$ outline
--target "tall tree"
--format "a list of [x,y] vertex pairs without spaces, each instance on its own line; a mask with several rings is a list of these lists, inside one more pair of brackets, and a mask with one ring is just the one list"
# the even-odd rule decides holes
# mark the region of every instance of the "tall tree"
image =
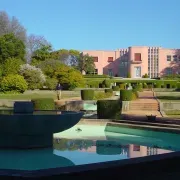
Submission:
[[40,36],[32,34],[28,36],[27,41],[27,46],[26,44],[27,48],[27,55],[26,57],[28,62],[30,62],[33,55],[37,50],[42,48],[42,46],[50,46],[50,43],[42,36]]
[[26,43],[26,30],[21,24],[16,17],[12,17],[11,19],[5,11],[0,11],[0,36],[10,33],[12,33],[19,39],[25,43]]
[[93,57],[88,55],[89,54],[85,54],[81,53],[77,60],[78,61],[77,64],[77,69],[83,74],[84,74],[88,72],[93,72],[95,70],[95,66]]
[[0,63],[4,63],[6,59],[11,58],[17,58],[22,60],[25,61],[25,55],[26,51],[25,50],[25,46],[23,42],[24,41],[22,41],[16,37],[15,36],[15,35],[11,33],[12,34],[6,34],[0,37]]

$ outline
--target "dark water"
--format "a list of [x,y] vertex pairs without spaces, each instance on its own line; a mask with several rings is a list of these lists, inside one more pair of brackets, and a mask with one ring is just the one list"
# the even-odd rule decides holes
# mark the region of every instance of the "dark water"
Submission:
[[134,144],[128,144],[129,141],[121,143],[121,141],[113,140],[86,140],[64,139],[54,139],[54,149],[25,150],[0,150],[0,169],[7,169],[30,170],[46,169],[50,168],[63,167],[94,163],[101,162],[126,159],[145,156],[153,155],[172,152],[172,150],[162,149],[160,147],[146,146]]

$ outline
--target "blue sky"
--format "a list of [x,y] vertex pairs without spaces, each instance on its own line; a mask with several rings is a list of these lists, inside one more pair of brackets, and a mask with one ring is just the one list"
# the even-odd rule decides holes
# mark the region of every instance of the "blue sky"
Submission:
[[89,50],[113,50],[119,48],[124,48],[135,45],[160,46],[168,48],[180,48],[180,39],[179,35],[180,29],[180,13],[179,9],[180,5],[180,1],[176,0],[0,0],[0,10],[4,10],[11,16],[15,15],[26,28],[29,34],[34,33],[32,34],[42,35],[52,44],[55,49],[66,48],[66,49]]

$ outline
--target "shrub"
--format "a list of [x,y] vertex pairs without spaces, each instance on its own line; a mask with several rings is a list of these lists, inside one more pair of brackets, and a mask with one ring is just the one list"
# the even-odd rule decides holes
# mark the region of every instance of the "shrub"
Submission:
[[4,77],[3,76],[1,83],[0,82],[0,87],[1,91],[5,92],[10,91],[15,91],[21,93],[23,93],[26,89],[27,91],[27,83],[24,78],[23,76],[17,75],[9,75]]
[[119,85],[120,89],[125,89],[125,85],[126,84],[122,83]]
[[55,110],[55,104],[54,99],[50,98],[38,98],[40,99],[36,98],[38,99],[32,99],[31,102],[33,102],[34,108],[36,110]]
[[25,64],[20,66],[20,70],[19,71],[20,73],[24,78],[28,84],[28,88],[31,89],[38,89],[42,87],[46,80],[44,75],[40,68],[36,68],[35,66],[32,66],[28,64]]
[[94,99],[94,100],[98,100],[102,99],[109,98],[112,96],[112,93],[98,92],[96,94],[95,92]]
[[106,79],[101,83],[104,84],[106,88],[110,88],[111,82],[112,81]]
[[138,97],[138,92],[136,90],[132,90],[132,100],[136,100],[139,96]]
[[99,88],[99,81],[90,81],[92,82],[88,82],[89,87],[92,88]]
[[142,83],[140,83],[136,85],[132,88],[135,89],[137,91],[142,92],[143,91],[142,86],[143,88]]
[[105,93],[109,93],[113,94],[113,90],[111,89],[105,89]]
[[127,77],[127,78],[131,78],[131,76],[130,72],[128,72]]
[[112,86],[113,91],[119,91],[120,90],[119,86]]
[[146,74],[141,77],[143,78],[149,78],[148,74],[146,72]]
[[120,100],[123,101],[131,101],[132,99],[132,90],[120,90]]
[[48,89],[53,90],[55,90],[58,82],[58,80],[54,78],[47,78],[46,81],[45,85],[46,85]]
[[145,83],[143,83],[143,87],[144,89],[148,88],[148,85]]
[[90,74],[86,74],[88,75],[83,75],[84,78],[108,78],[110,76],[106,75],[98,75],[94,74],[96,75]]
[[177,89],[180,90],[180,82],[178,82],[177,85]]
[[122,106],[120,101],[118,100],[100,100],[98,101],[97,102],[97,114],[99,119],[120,119],[121,111]]
[[84,100],[93,100],[94,98],[94,90],[89,90],[91,89],[87,90],[81,90],[81,99]]
[[163,84],[158,82],[154,83],[154,88],[161,88]]

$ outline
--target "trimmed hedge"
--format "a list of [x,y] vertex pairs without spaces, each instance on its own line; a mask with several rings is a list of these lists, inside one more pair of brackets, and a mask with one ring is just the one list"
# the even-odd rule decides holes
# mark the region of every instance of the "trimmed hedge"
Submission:
[[110,88],[111,82],[112,81],[106,79],[101,83],[104,84],[106,88]]
[[123,101],[131,101],[132,99],[132,90],[120,90],[120,100]]
[[120,89],[125,89],[125,84],[123,83],[122,82],[119,86]]
[[113,93],[113,90],[111,89],[105,89],[105,93]]
[[87,90],[81,90],[81,99],[84,100],[93,100],[94,98],[94,90],[89,90],[91,89]]
[[122,107],[122,103],[118,100],[98,100],[97,103],[97,114],[99,119],[120,119],[121,111]]
[[119,91],[120,90],[119,86],[112,86],[112,90],[115,91]]
[[110,76],[106,75],[94,75],[90,74],[88,75],[83,75],[84,78],[108,78]]
[[34,106],[34,110],[55,110],[55,103],[53,98],[38,98],[40,99],[36,98],[38,99],[32,99],[31,102],[32,102]]

